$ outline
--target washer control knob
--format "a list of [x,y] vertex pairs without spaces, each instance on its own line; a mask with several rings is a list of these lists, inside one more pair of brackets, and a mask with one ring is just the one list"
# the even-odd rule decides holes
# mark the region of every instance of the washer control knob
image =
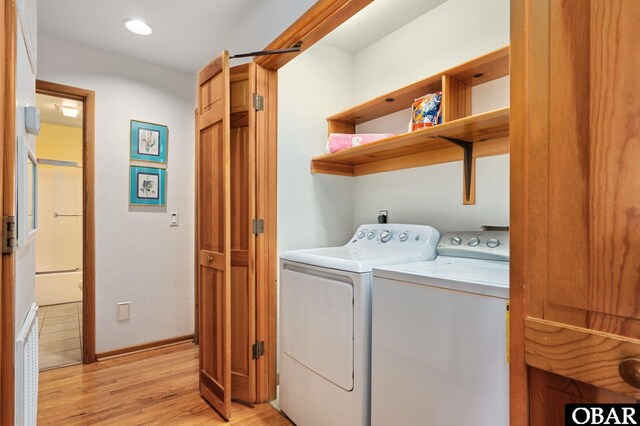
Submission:
[[462,239],[459,237],[453,237],[450,239],[450,243],[453,245],[457,245],[456,246],[461,244],[462,243]]
[[392,235],[388,230],[383,230],[380,235],[381,241],[385,243],[389,241],[391,239]]
[[490,248],[495,248],[497,247],[501,244],[499,240],[495,238],[490,238],[492,239],[487,240],[486,245]]
[[468,242],[467,244],[472,247],[475,247],[479,245],[480,243],[480,239],[477,237],[472,237]]
[[357,237],[358,239],[362,239],[365,235],[365,231],[362,231],[362,230],[357,233]]
[[374,238],[375,236],[375,231],[371,231],[367,234],[367,238],[370,240]]
[[399,240],[402,242],[403,242],[407,241],[408,237],[408,235],[405,231],[405,233],[401,233],[399,236]]

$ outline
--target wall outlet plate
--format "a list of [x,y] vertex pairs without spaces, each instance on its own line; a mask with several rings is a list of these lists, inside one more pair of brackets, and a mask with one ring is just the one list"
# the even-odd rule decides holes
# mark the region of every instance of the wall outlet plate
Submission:
[[130,302],[120,302],[122,303],[117,303],[116,316],[117,321],[125,321],[130,319]]

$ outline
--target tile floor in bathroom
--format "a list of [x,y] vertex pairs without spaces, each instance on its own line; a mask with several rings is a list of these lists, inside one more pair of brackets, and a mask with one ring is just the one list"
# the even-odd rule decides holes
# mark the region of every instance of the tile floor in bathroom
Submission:
[[39,307],[39,358],[40,370],[48,369],[82,362],[82,302],[64,304]]

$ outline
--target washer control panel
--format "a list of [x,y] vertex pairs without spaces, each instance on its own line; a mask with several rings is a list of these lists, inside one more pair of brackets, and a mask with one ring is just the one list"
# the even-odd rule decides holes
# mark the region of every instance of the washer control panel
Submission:
[[437,247],[438,255],[505,261],[509,260],[509,231],[465,231],[463,232],[450,232],[442,234],[440,241]]

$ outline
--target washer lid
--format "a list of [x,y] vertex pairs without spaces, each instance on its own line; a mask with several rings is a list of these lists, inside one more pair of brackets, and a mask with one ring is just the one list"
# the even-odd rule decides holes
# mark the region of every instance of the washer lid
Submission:
[[358,249],[350,247],[330,247],[325,248],[291,251],[285,253],[281,255],[281,259],[317,266],[346,271],[360,273],[371,272],[373,267],[420,261],[422,258],[419,254],[400,250],[378,249]]
[[373,276],[449,289],[490,296],[505,298],[509,298],[509,262],[488,261],[475,259],[465,259],[441,256],[432,261],[420,262],[377,268],[373,270]]

